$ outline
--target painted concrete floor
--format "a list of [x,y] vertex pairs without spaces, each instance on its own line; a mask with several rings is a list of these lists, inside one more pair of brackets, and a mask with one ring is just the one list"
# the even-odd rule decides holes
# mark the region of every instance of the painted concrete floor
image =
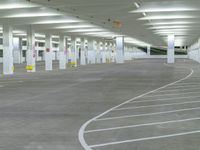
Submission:
[[[69,68],[64,71],[55,70],[50,72],[43,71],[43,63],[38,68],[38,72],[33,74],[25,73],[20,65],[16,66],[16,74],[13,76],[0,76],[0,150],[84,150],[79,141],[79,130],[84,123],[95,117],[86,127],[83,132],[84,140],[90,149],[95,150],[200,150],[199,138],[200,140],[200,95],[199,91],[200,87],[200,69],[197,63],[187,60],[178,60],[175,65],[166,65],[164,60],[147,60],[137,60],[120,65],[112,64],[89,65],[76,68]],[[98,117],[98,116],[111,108],[112,110]],[[152,92],[148,92],[160,87],[164,87]],[[191,67],[195,71],[191,75]],[[177,83],[176,81],[181,79],[185,79]],[[138,96],[140,96],[136,99],[131,99]],[[123,104],[118,107],[114,107],[120,104]],[[173,84],[169,83],[176,82]]]

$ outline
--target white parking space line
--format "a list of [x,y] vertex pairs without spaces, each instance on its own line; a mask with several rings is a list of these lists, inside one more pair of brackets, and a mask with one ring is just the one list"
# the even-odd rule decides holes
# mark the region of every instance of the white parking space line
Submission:
[[194,130],[196,131],[185,132],[173,134],[158,136],[148,137],[136,139],[127,140],[123,141],[119,141],[106,143],[94,145],[90,145],[89,147],[91,148],[102,147],[113,145],[128,143],[130,143],[144,141],[158,139],[167,138],[181,136],[189,135],[194,134],[200,133],[200,130]]
[[132,125],[126,126],[122,126],[110,128],[106,128],[93,130],[88,130],[84,132],[86,133],[91,133],[96,132],[109,131],[114,130],[125,129],[129,128],[142,127],[146,126],[159,125],[174,123],[186,122],[191,121],[200,120],[200,118],[187,118],[189,119],[174,120],[167,121],[161,122],[157,122],[142,124]]
[[[191,92],[177,93],[163,94],[159,95],[161,94],[155,95],[155,92],[154,95],[147,95],[143,97],[145,98],[153,97],[166,96],[171,96],[172,94],[172,96],[176,95],[180,95],[191,94],[200,93],[199,91],[195,91],[197,92]],[[152,93],[151,92],[151,94],[152,94]]]
[[143,108],[150,108],[155,107],[170,106],[176,105],[189,104],[200,103],[200,101],[191,101],[187,102],[183,102],[175,103],[165,104],[151,105],[144,106],[132,107],[126,107],[122,108],[124,107],[115,109],[112,111],[114,111],[129,110]]
[[200,98],[200,96],[190,96],[186,97],[180,97],[172,98],[174,97],[170,98],[159,99],[149,100],[144,100],[134,101],[129,102],[131,103],[140,103],[151,102],[164,101],[171,101],[181,99],[187,99],[196,98]]
[[195,83],[186,82],[188,83],[181,83],[175,84],[180,86],[185,85],[200,85],[200,84],[196,82],[197,83],[193,82]]
[[177,89],[181,88],[181,89],[185,88],[189,88],[200,87],[200,85],[188,85],[190,86],[187,85],[185,86],[172,86],[168,88],[171,89]]
[[175,92],[179,91],[177,92],[182,91],[195,90],[200,90],[200,87],[196,88],[192,88],[180,89],[181,88],[177,89],[173,89],[167,90],[158,91],[157,93],[171,92]]
[[193,110],[197,110],[200,109],[200,107],[192,107],[194,108],[182,109],[178,109],[170,111],[156,112],[152,113],[148,113],[133,115],[127,115],[116,117],[101,118],[94,120],[95,121],[101,121],[110,120],[121,119],[130,118],[144,116],[148,116],[157,115],[166,114],[180,112]]
[[[86,143],[84,135],[85,130],[89,124],[91,124],[93,122],[98,120],[100,118],[104,116],[113,110],[118,108],[130,102],[143,97],[147,95],[155,92],[170,86],[174,85],[187,79],[192,76],[193,72],[194,72],[193,69],[190,69],[190,73],[186,76],[185,77],[180,79],[176,81],[161,87],[156,89],[143,94],[136,97],[130,99],[110,109],[100,114],[84,123],[81,127],[78,134],[79,134],[78,137],[79,135],[79,140],[81,144],[85,150],[91,150],[91,147]],[[181,110],[176,110],[171,112],[185,111],[189,109],[187,109],[183,110],[183,109]],[[121,118],[130,118],[131,116],[125,116],[121,116]],[[196,108],[190,108],[190,110],[200,109],[200,107]],[[160,114],[165,112],[157,112],[157,114]],[[151,114],[142,114],[145,115],[153,115],[153,113]],[[142,115],[141,113],[140,116]],[[167,113],[166,111],[165,113]],[[132,114],[132,118],[133,116]],[[169,111],[168,112],[169,114]],[[105,121],[105,118],[104,119]]]
[[4,84],[17,83],[22,83],[24,81],[15,81],[3,82],[0,81],[0,84]]
[[0,85],[0,88],[4,87],[4,85]]

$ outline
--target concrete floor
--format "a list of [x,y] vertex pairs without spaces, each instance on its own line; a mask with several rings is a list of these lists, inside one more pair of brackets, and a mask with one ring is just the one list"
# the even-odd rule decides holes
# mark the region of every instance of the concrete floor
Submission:
[[[190,68],[193,68],[194,74],[187,79],[143,96],[118,107],[93,121],[86,127],[84,135],[85,140],[89,147],[95,150],[158,150],[162,149],[167,150],[199,150],[200,146],[199,142],[200,136],[199,130],[200,116],[200,95],[198,92],[200,88],[200,72],[198,64],[187,60],[178,60],[176,64],[168,66],[164,64],[166,60],[137,60],[120,65],[112,64],[91,65],[83,66],[76,68],[69,68],[64,71],[55,70],[50,72],[42,71],[44,66],[41,63],[37,73],[25,73],[20,65],[16,67],[16,74],[13,76],[0,76],[0,150],[84,150],[78,139],[79,128],[87,121],[112,108],[132,98],[148,92],[176,81],[187,76],[191,72]],[[177,135],[169,137],[161,137],[167,135]],[[188,133],[192,134],[179,135],[175,134]]]

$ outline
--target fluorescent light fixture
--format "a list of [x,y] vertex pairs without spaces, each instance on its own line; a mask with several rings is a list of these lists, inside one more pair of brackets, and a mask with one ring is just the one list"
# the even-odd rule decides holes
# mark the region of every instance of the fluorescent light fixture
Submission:
[[54,13],[48,12],[50,13],[46,12],[39,13],[35,12],[37,13],[29,13],[15,14],[6,16],[3,18],[19,18],[23,17],[21,18],[26,17],[35,17],[50,16],[57,16],[62,14]]
[[171,21],[173,22],[169,21],[171,22],[151,22],[144,25],[177,25],[181,24],[179,25],[188,24],[195,24],[195,22],[191,22],[187,21],[188,22],[182,21],[184,22],[178,21]]
[[152,27],[147,28],[150,29],[176,29],[187,28],[191,28],[191,26],[154,26]]
[[44,38],[45,38],[45,35],[43,34],[35,33],[35,37]]
[[21,33],[17,34],[14,35],[18,36],[27,36],[27,34],[25,33]]
[[157,32],[153,34],[162,35],[167,35],[171,34],[180,35],[188,35],[188,33],[184,32],[176,32],[170,31],[172,32],[169,31],[165,31],[167,32]]
[[131,12],[131,13],[135,13],[150,12],[172,12],[187,11],[196,11],[199,9],[191,8],[170,8],[164,7],[166,8],[154,8],[140,9],[132,11]]
[[150,16],[137,19],[140,20],[157,20],[172,19],[178,19],[193,18],[197,18],[195,16],[191,16],[181,15],[168,15],[164,16],[165,15],[161,16]]
[[12,9],[25,8],[29,8],[39,6],[34,4],[28,3],[11,3],[11,2],[8,4],[1,4],[0,7],[1,10],[6,9]]
[[25,33],[24,31],[18,30],[14,30],[13,32],[14,34],[18,34]]
[[140,6],[140,4],[136,2],[133,4],[137,7],[135,8],[139,8]]
[[68,32],[89,32],[102,31],[106,31],[104,29],[96,28],[92,28],[90,29],[79,29],[67,31]]
[[84,28],[93,28],[97,26],[91,25],[68,25],[66,26],[56,27],[56,29],[68,29],[79,28],[77,29]]
[[151,44],[144,42],[134,38],[130,37],[125,37],[125,43],[128,43],[140,46],[151,46]]
[[53,38],[59,39],[60,37],[57,35],[52,35],[52,39]]
[[147,15],[144,11],[142,14],[146,17]]
[[185,31],[183,32],[187,31],[190,32],[191,31],[195,31],[193,32],[198,31],[198,33],[200,29],[196,28],[194,29],[188,28],[186,29],[166,29],[154,30],[154,32],[178,32],[182,31],[180,32]]
[[101,37],[111,37],[124,36],[124,35],[119,34],[111,32],[87,32],[89,33],[84,33],[84,35],[87,35]]
[[50,20],[37,22],[33,23],[35,24],[54,24],[67,23],[72,23],[83,22],[81,20],[69,19],[64,19],[62,20]]

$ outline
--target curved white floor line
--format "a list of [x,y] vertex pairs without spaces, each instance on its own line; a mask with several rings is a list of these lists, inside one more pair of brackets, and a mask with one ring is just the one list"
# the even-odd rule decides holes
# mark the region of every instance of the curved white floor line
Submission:
[[193,69],[189,69],[191,70],[189,74],[185,77],[176,81],[161,87],[151,91],[138,96],[128,100],[112,108],[97,116],[89,120],[81,126],[80,130],[79,131],[79,140],[81,144],[85,150],[92,150],[91,148],[86,142],[84,138],[85,129],[86,129],[88,125],[97,119],[105,115],[115,109],[121,106],[137,99],[147,95],[153,93],[157,91],[165,88],[169,86],[173,85],[177,83],[185,80],[189,78],[193,73],[194,72]]

